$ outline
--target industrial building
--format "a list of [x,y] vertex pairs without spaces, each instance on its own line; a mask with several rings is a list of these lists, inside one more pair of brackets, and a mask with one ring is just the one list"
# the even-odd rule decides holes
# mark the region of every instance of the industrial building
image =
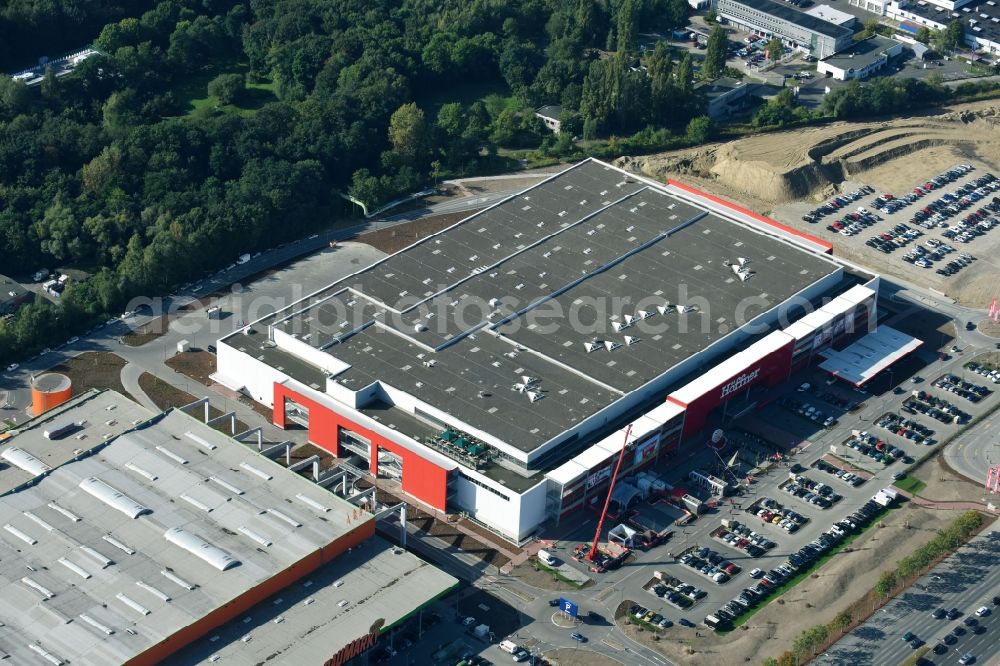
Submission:
[[973,49],[993,55],[1000,55],[1000,3],[996,0],[975,1],[951,0],[901,0],[888,3],[886,13],[889,17],[899,21],[936,30],[944,30],[952,20],[958,20],[964,27],[966,45]]
[[[457,584],[456,580],[403,551],[391,551],[375,534],[372,515],[181,410],[154,415],[115,391],[91,392],[72,399],[19,427],[0,449],[5,466],[0,472],[0,650],[14,663],[155,664],[238,617],[243,631],[237,644],[244,649],[247,635],[259,635],[266,641],[294,640],[303,653],[333,656],[359,639],[368,647],[384,630]],[[324,572],[335,571],[339,579],[356,580],[353,569],[369,567],[397,583],[382,593],[383,602],[362,606],[357,588],[338,587],[336,595],[347,603],[303,603],[314,624],[343,628],[318,636],[284,634],[275,617],[250,610],[270,597],[270,610],[294,619],[301,611],[274,601],[274,595],[287,589],[293,601],[301,588],[327,600]],[[376,629],[369,640],[349,634],[357,622]],[[217,638],[209,642],[217,650],[226,650],[227,643]]]
[[838,25],[772,0],[715,0],[714,4],[718,16],[730,24],[769,37],[778,37],[783,43],[820,59],[827,57],[849,46],[853,37],[853,30],[845,25]]
[[441,511],[463,512],[515,542],[588,501],[609,477],[608,461],[622,446],[624,425],[634,423],[625,473],[669,454],[683,440],[704,433],[732,400],[748,405],[757,387],[779,383],[824,349],[869,329],[879,278],[831,258],[829,244],[673,181],[664,186],[591,158],[246,327],[219,341],[217,380],[272,408],[275,425],[305,427],[311,442],[378,475],[397,478],[403,492]]
[[876,35],[868,39],[857,42],[847,49],[837,54],[824,59],[817,63],[817,72],[842,81],[854,79],[863,80],[886,67],[890,59],[902,54],[903,44],[898,41]]

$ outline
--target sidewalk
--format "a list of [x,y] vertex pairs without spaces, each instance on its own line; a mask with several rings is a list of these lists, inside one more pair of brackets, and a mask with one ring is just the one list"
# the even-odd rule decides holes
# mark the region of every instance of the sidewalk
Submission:
[[991,509],[986,505],[981,503],[964,501],[938,501],[930,500],[901,489],[894,487],[892,489],[918,506],[929,509],[948,510],[975,510],[994,515],[1000,515],[1000,510],[996,509]]

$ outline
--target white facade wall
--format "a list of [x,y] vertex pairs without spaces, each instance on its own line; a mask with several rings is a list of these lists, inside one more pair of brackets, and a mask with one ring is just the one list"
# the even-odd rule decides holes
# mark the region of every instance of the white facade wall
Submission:
[[[217,366],[219,374],[242,385],[251,398],[260,403],[269,407],[273,407],[273,385],[290,379],[287,375],[246,353],[240,351],[225,341],[220,340],[217,344]],[[239,340],[233,339],[234,344]]]
[[519,541],[529,535],[536,527],[547,519],[546,502],[546,493],[547,483],[544,479],[523,494],[519,494],[470,469],[460,466],[461,473],[500,491],[510,499],[505,499],[487,489],[469,481],[460,475],[454,481],[456,493],[454,500],[457,505],[465,510],[478,521],[488,525],[514,541]]

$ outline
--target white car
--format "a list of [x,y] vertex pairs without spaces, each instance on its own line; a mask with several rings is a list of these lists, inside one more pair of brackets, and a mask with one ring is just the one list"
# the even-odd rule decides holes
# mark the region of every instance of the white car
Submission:
[[985,617],[991,613],[990,609],[986,606],[983,606],[976,610],[976,615],[980,617]]
[[750,571],[750,576],[755,579],[759,578],[762,576],[764,572],[759,568],[754,568],[754,569]]
[[19,364],[17,363],[11,363],[7,368],[7,372],[12,372],[16,370],[19,366]]
[[73,336],[68,340],[66,344],[70,345],[74,344],[79,341],[79,337],[75,336]]
[[464,627],[468,627],[474,624],[475,624],[476,620],[474,617],[470,616],[465,618],[462,623]]

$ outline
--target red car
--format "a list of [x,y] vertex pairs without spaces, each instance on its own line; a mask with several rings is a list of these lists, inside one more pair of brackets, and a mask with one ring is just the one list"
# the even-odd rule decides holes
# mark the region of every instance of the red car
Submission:
[[935,189],[935,184],[929,181],[924,184],[924,189],[929,191]]

